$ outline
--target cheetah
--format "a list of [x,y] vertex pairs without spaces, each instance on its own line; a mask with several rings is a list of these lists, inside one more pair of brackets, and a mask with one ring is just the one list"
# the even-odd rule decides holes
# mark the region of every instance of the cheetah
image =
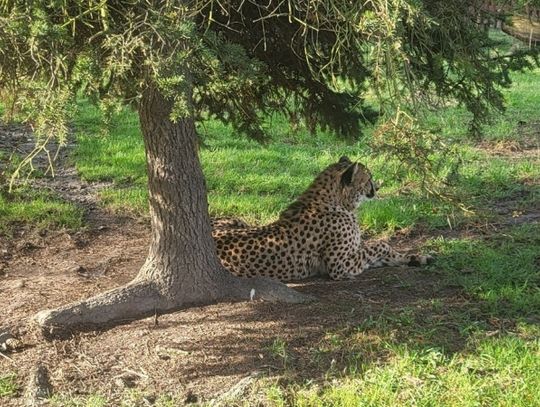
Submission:
[[345,156],[321,172],[304,193],[281,214],[276,222],[260,227],[252,227],[240,220],[229,218],[217,219],[213,221],[213,237],[215,241],[218,255],[224,267],[237,276],[246,277],[263,276],[282,281],[299,280],[323,274],[334,280],[339,280],[355,278],[369,267],[406,265],[417,266],[427,264],[430,256],[402,254],[393,249],[388,243],[380,241],[370,242],[363,242],[357,220],[356,211],[361,202],[375,197],[377,188],[368,169],[361,163],[352,161]]

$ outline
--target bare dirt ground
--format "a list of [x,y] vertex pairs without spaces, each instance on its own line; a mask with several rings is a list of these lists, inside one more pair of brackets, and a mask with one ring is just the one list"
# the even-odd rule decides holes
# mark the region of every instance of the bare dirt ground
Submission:
[[[35,366],[42,363],[50,370],[54,392],[82,394],[99,392],[112,397],[124,386],[136,386],[156,395],[161,393],[186,394],[185,398],[209,399],[217,396],[245,377],[261,371],[270,376],[281,374],[285,366],[268,351],[274,340],[279,337],[286,342],[294,362],[293,376],[309,379],[321,379],[332,359],[345,363],[338,351],[324,356],[327,362],[314,364],[310,353],[324,338],[327,332],[356,326],[370,316],[376,317],[383,310],[390,312],[437,298],[454,307],[466,306],[468,300],[458,289],[446,286],[438,277],[419,269],[383,269],[368,271],[358,281],[338,282],[319,280],[293,285],[296,289],[316,296],[317,303],[296,306],[258,302],[213,305],[137,321],[102,332],[79,334],[68,340],[47,342],[39,336],[32,325],[31,316],[42,309],[51,308],[86,297],[127,282],[137,273],[145,258],[149,232],[148,227],[127,221],[104,229],[72,234],[61,232],[40,236],[21,236],[2,254],[7,266],[0,281],[3,320],[1,325],[12,327],[12,332],[23,341],[23,348],[0,361],[1,370],[16,370],[22,386]],[[453,346],[459,348],[465,343],[456,336]],[[12,399],[13,406],[23,401]]]
[[[0,237],[0,327],[8,327],[22,342],[21,348],[0,358],[0,372],[16,372],[20,390],[17,397],[0,400],[5,405],[23,405],[24,388],[29,376],[39,363],[49,370],[54,392],[75,395],[99,393],[116,401],[127,388],[136,388],[147,395],[145,399],[149,405],[159,395],[165,393],[177,395],[187,402],[209,400],[222,394],[247,376],[258,374],[283,380],[322,380],[330,368],[340,369],[346,365],[348,355],[339,347],[314,357],[314,351],[330,331],[346,331],[382,314],[394,314],[409,306],[420,319],[427,313],[440,319],[447,329],[447,335],[418,339],[456,351],[464,347],[466,341],[448,309],[466,310],[482,319],[478,305],[434,270],[410,268],[391,268],[370,270],[354,281],[342,282],[315,280],[291,286],[318,298],[315,303],[303,305],[270,304],[258,301],[232,304],[218,304],[135,321],[105,331],[77,334],[66,340],[44,341],[36,331],[31,318],[36,312],[87,297],[127,282],[136,274],[146,255],[150,229],[145,221],[115,216],[100,209],[93,194],[101,186],[82,183],[70,167],[60,166],[56,179],[46,186],[85,207],[87,228],[78,232],[58,231],[37,233],[24,227],[16,228],[12,238]],[[409,247],[425,239],[424,233],[398,235],[397,242],[401,247]],[[287,343],[288,363],[270,350],[277,337]],[[433,299],[445,305],[437,311],[422,306]],[[526,215],[537,221],[540,213],[536,211]],[[375,356],[364,350],[363,361]],[[465,234],[482,231],[462,231],[453,233]],[[511,213],[507,205],[500,208]]]

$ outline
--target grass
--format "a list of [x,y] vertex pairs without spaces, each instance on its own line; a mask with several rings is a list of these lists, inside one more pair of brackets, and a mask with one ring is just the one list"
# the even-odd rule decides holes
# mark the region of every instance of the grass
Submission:
[[474,239],[439,239],[430,243],[430,247],[437,251],[444,259],[438,262],[438,267],[445,272],[449,281],[462,285],[466,291],[483,301],[488,306],[491,313],[508,317],[535,315],[540,315],[540,270],[538,262],[540,258],[540,224],[532,223],[506,230],[502,233],[489,236],[482,240]]
[[[325,371],[323,375],[306,380],[300,377],[294,348],[283,337],[269,338],[269,346],[261,351],[267,353],[279,367],[278,379],[261,379],[256,389],[267,404],[280,406],[540,406],[540,267],[540,228],[538,223],[525,223],[511,227],[503,225],[484,234],[430,239],[424,248],[438,253],[436,262],[429,270],[438,280],[429,297],[418,299],[406,306],[394,305],[366,316],[362,323],[327,332],[320,343],[311,344],[310,363],[314,371]],[[514,85],[504,91],[508,111],[497,116],[485,127],[483,145],[468,137],[466,123],[469,115],[459,106],[449,106],[424,115],[425,124],[455,145],[463,162],[460,179],[450,187],[463,198],[472,212],[463,212],[448,204],[420,194],[416,178],[396,179],[399,162],[369,155],[369,128],[365,139],[351,144],[321,132],[313,136],[301,127],[291,130],[280,116],[267,118],[271,141],[262,146],[234,133],[231,128],[215,121],[201,123],[201,159],[208,186],[210,210],[213,215],[238,216],[257,224],[271,222],[306,187],[320,170],[343,154],[367,163],[376,177],[385,181],[380,200],[366,203],[359,212],[362,227],[372,234],[390,234],[399,229],[420,227],[439,230],[469,226],[476,227],[484,221],[500,220],[495,213],[499,205],[506,205],[507,219],[538,204],[540,171],[539,158],[530,154],[517,155],[494,155],[486,146],[538,146],[540,91],[540,74],[538,70],[513,74]],[[111,210],[143,217],[148,213],[144,153],[136,114],[126,110],[116,116],[107,136],[100,127],[100,111],[81,100],[75,125],[77,144],[73,159],[81,176],[88,181],[112,181],[112,186],[100,192],[102,205]],[[48,193],[25,188],[10,196],[0,194],[0,232],[14,222],[28,222],[44,227],[79,227],[83,224],[81,211]],[[95,407],[112,404],[104,395],[75,396],[59,394],[50,399],[51,405]],[[142,391],[132,389],[119,396],[123,405],[142,405],[150,402]],[[17,394],[15,375],[0,376],[0,397]],[[184,402],[175,395],[156,395],[155,405],[171,406]],[[406,288],[412,283],[396,277],[396,281],[383,282]]]
[[55,395],[50,398],[48,404],[55,407],[104,407],[108,405],[107,399],[103,396],[98,394],[93,394],[88,396],[79,396]]
[[[463,351],[458,353],[450,353],[437,348],[421,347],[385,338],[381,342],[379,351],[384,353],[384,361],[365,363],[329,378],[321,383],[297,383],[289,386],[269,385],[266,389],[266,396],[276,406],[456,406],[533,406],[539,400],[540,370],[540,342],[526,339],[532,329],[538,334],[538,326],[522,324],[514,332],[495,336],[485,333],[477,333],[468,340]],[[362,345],[357,345],[358,351],[362,351]],[[376,330],[376,335],[381,336],[381,332]]]
[[6,397],[10,397],[16,395],[18,391],[18,387],[16,383],[16,376],[14,373],[10,373],[6,374],[2,373],[0,376],[0,398]]
[[63,227],[73,229],[81,228],[83,214],[82,210],[74,205],[57,198],[53,194],[43,190],[38,190],[27,187],[16,188],[10,195],[0,190],[0,233],[9,234],[13,224],[18,223],[24,223],[31,224],[40,229],[45,229]]
[[[397,229],[412,227],[421,224],[429,228],[453,227],[489,214],[490,209],[486,204],[494,199],[503,199],[519,192],[523,179],[540,177],[540,167],[536,156],[515,160],[505,157],[495,157],[477,148],[474,141],[467,137],[467,114],[460,107],[448,107],[425,116],[425,123],[447,139],[458,143],[458,153],[464,163],[461,170],[463,176],[453,188],[476,213],[475,217],[458,211],[452,205],[432,199],[426,199],[417,186],[418,180],[410,177],[398,180],[399,162],[368,155],[369,128],[365,139],[354,143],[334,139],[328,134],[320,132],[313,136],[306,129],[299,127],[292,130],[279,115],[266,119],[271,141],[264,146],[235,134],[232,128],[215,121],[203,122],[200,127],[202,149],[200,155],[207,182],[211,215],[237,216],[256,224],[263,224],[275,220],[283,209],[302,192],[320,170],[344,154],[367,163],[377,178],[385,181],[385,186],[381,191],[382,200],[368,203],[359,213],[363,228],[374,233],[391,233]],[[75,159],[78,171],[87,181],[112,181],[114,185],[100,193],[104,205],[116,211],[132,213],[136,216],[147,216],[147,195],[144,154],[137,116],[132,111],[123,111],[116,117],[107,137],[103,136],[100,127],[100,112],[83,101],[76,124],[78,144]],[[537,122],[537,107],[540,103],[540,69],[530,72],[517,73],[513,76],[514,86],[504,91],[508,104],[507,112],[494,118],[493,123],[485,127],[485,139],[496,144],[523,139],[524,126]],[[409,185],[406,194],[400,193],[405,185]]]
[[[535,70],[516,73],[512,75],[513,83],[510,88],[503,91],[505,97],[506,109],[503,114],[494,114],[489,124],[483,127],[483,138],[489,141],[496,142],[521,141],[523,134],[522,126],[534,122],[538,123],[537,107],[540,100],[538,80],[539,70]],[[469,142],[466,123],[472,116],[462,107],[449,107],[425,114],[425,122],[433,131],[443,135],[449,140]]]
[[[209,192],[210,211],[214,215],[239,216],[252,223],[267,223],[276,219],[278,215],[310,182],[319,170],[344,153],[368,163],[377,177],[388,181],[393,173],[385,161],[372,158],[368,159],[363,153],[366,147],[359,143],[351,145],[341,142],[327,143],[325,148],[320,146],[317,139],[308,144],[287,144],[281,139],[264,146],[234,136],[228,127],[213,122],[213,127],[206,126],[205,140],[207,147],[200,152]],[[115,186],[102,192],[101,197],[105,205],[118,211],[130,212],[143,217],[147,211],[147,196],[144,161],[139,131],[133,115],[124,113],[119,123],[112,131],[109,138],[93,137],[91,131],[82,131],[80,138],[80,146],[77,152],[77,167],[86,180],[106,180],[116,182]],[[504,198],[516,192],[522,179],[538,177],[540,170],[533,157],[518,161],[501,158],[493,158],[471,146],[462,146],[460,152],[464,162],[463,177],[455,188],[470,196],[466,200],[476,205],[495,198]],[[426,199],[417,189],[413,195],[398,195],[394,193],[401,185],[389,181],[380,192],[385,199],[367,204],[359,214],[364,227],[377,233],[409,227],[424,221],[429,227],[444,227],[450,222],[460,222],[462,216],[450,205]]]
[[[325,354],[332,355],[324,380],[303,382],[293,379],[287,384],[268,384],[264,393],[274,406],[451,406],[539,406],[540,394],[540,331],[538,323],[540,312],[540,270],[537,263],[540,258],[540,226],[536,224],[510,228],[497,235],[480,238],[436,239],[429,244],[440,252],[434,269],[446,281],[443,286],[459,286],[468,297],[467,301],[454,304],[446,298],[417,301],[414,305],[386,310],[356,326],[347,326],[342,330],[328,333],[323,341],[313,349],[313,363],[319,366],[329,359]],[[282,376],[294,377],[293,367],[289,364]],[[286,343],[280,342],[280,349],[288,347]]]
[[470,352],[457,355],[447,355],[436,349],[415,350],[406,345],[386,344],[388,361],[384,364],[369,366],[360,374],[336,381],[330,385],[316,386],[300,386],[294,389],[269,388],[268,397],[278,406],[365,406],[474,406],[478,405],[503,406],[533,406],[540,398],[540,360],[537,356],[540,349],[539,343],[528,343],[519,337],[505,336],[497,339],[480,338],[468,344]]

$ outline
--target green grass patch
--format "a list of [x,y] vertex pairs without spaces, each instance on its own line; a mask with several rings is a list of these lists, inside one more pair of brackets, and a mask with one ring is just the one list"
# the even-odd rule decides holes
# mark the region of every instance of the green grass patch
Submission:
[[55,407],[104,407],[110,404],[104,396],[98,394],[94,394],[86,396],[71,396],[59,394],[57,394],[48,399],[48,404]]
[[[310,183],[320,170],[344,154],[368,164],[377,179],[383,179],[386,185],[379,191],[382,198],[365,204],[359,211],[361,223],[365,229],[378,234],[423,223],[432,228],[455,226],[467,220],[470,215],[462,213],[450,204],[427,197],[419,191],[417,179],[412,178],[396,183],[395,175],[400,163],[367,156],[365,143],[350,144],[340,141],[331,142],[322,135],[309,139],[300,131],[302,142],[290,144],[282,139],[262,145],[233,134],[231,127],[215,122],[204,123],[203,147],[200,154],[209,194],[210,214],[217,216],[238,216],[251,223],[262,224],[276,220],[280,212],[290,204]],[[145,168],[142,140],[134,113],[124,112],[107,138],[86,129],[81,130],[76,156],[77,167],[83,178],[92,181],[114,181],[114,186],[100,193],[103,203],[114,210],[144,216],[148,210]],[[464,163],[458,184],[453,186],[455,193],[471,206],[484,205],[495,198],[501,199],[515,193],[521,186],[519,181],[540,175],[540,171],[533,158],[517,161],[492,157],[465,144],[459,151]],[[84,103],[81,109],[87,113],[92,110],[97,116],[98,111]],[[398,191],[407,181],[412,185],[405,194]],[[99,115],[94,122],[99,123]]]
[[[380,233],[410,226],[422,221],[431,227],[447,226],[449,219],[455,223],[456,211],[451,205],[429,200],[415,187],[406,195],[395,195],[401,184],[393,179],[400,163],[367,156],[366,146],[362,141],[352,144],[337,140],[331,141],[326,133],[308,137],[306,130],[299,130],[287,137],[279,131],[286,132],[279,126],[273,130],[277,139],[263,145],[234,134],[230,127],[217,122],[206,122],[201,126],[203,147],[200,152],[203,169],[207,182],[210,213],[216,216],[236,216],[256,224],[264,224],[276,220],[280,212],[302,193],[322,169],[344,154],[368,164],[377,179],[385,179],[385,185],[380,192],[385,199],[377,200],[365,205],[360,211],[360,218],[364,228],[375,233]],[[78,145],[75,157],[77,167],[82,177],[90,181],[114,181],[114,186],[99,193],[102,201],[107,207],[119,212],[126,212],[144,216],[148,211],[145,167],[142,140],[134,113],[126,111],[122,112],[117,124],[111,129],[108,137],[101,136],[97,125],[88,127],[85,123],[100,123],[99,111],[83,102],[81,109],[85,114],[78,137]],[[94,115],[95,120],[88,120],[89,115]],[[276,122],[281,126],[285,126],[284,122]]]
[[540,270],[538,262],[540,258],[540,226],[537,222],[509,229],[503,233],[495,234],[484,239],[473,238],[469,239],[441,239],[431,242],[429,247],[437,251],[440,257],[436,266],[447,274],[448,280],[463,286],[467,292],[487,304],[491,313],[508,317],[530,315],[540,315]]
[[129,215],[144,217],[148,215],[148,192],[147,188],[134,186],[125,186],[119,187],[107,188],[98,192],[101,202],[109,209],[116,213],[131,214]]
[[459,181],[453,188],[455,194],[464,198],[463,202],[476,213],[473,219],[481,218],[492,218],[495,214],[497,205],[503,205],[505,201],[510,202],[513,210],[518,211],[534,208],[540,196],[540,185],[528,181],[540,178],[540,162],[537,157],[525,156],[520,158],[510,157],[498,157],[490,155],[486,152],[468,147],[463,147],[461,156],[464,161]]
[[469,352],[455,355],[447,355],[435,349],[414,350],[406,346],[387,345],[388,361],[382,364],[374,364],[366,367],[364,372],[358,375],[336,380],[332,383],[319,386],[301,386],[285,389],[273,387],[268,390],[268,397],[278,406],[294,405],[299,407],[334,406],[352,407],[361,406],[472,406],[480,405],[501,406],[533,406],[540,398],[540,358],[537,357],[540,347],[539,342],[527,342],[518,337],[506,336],[499,338],[484,338],[473,344]]
[[0,397],[11,397],[15,395],[18,391],[18,387],[16,383],[16,375],[13,373],[4,374],[0,375]]
[[[315,370],[327,367],[327,371],[318,379],[306,381],[295,379],[294,354],[290,355],[280,380],[263,387],[267,399],[275,406],[461,406],[536,406],[540,397],[540,329],[536,321],[540,312],[540,270],[537,263],[540,258],[540,224],[514,226],[495,235],[483,238],[437,239],[428,244],[428,248],[438,252],[436,263],[427,270],[441,275],[440,288],[460,286],[468,299],[455,301],[452,295],[438,297],[438,289],[433,290],[433,298],[419,299],[407,306],[392,305],[369,316],[360,324],[329,332],[313,347],[310,362]],[[276,338],[267,351],[277,359],[289,345]],[[391,284],[401,281],[396,275]]]
[[[511,87],[502,90],[505,99],[506,107],[504,113],[495,113],[487,125],[483,126],[482,135],[484,140],[496,142],[514,141],[519,143],[523,141],[523,136],[527,134],[527,125],[539,126],[538,106],[540,106],[540,69],[536,69],[520,72],[514,72],[511,77],[513,82]],[[424,113],[423,119],[425,124],[434,132],[442,135],[448,140],[470,143],[468,124],[472,116],[463,107],[455,106],[451,106],[431,112]]]
[[122,110],[115,118],[107,134],[103,131],[101,113],[97,107],[86,102],[80,105],[75,123],[77,131],[77,146],[75,154],[75,162],[77,170],[86,181],[114,181],[119,184],[125,184],[146,186],[146,172],[143,141],[140,133],[137,115],[128,109]]
[[26,223],[34,225],[41,229],[65,227],[71,229],[81,228],[83,221],[83,213],[81,209],[70,203],[64,201],[56,197],[52,193],[42,190],[38,190],[27,187],[21,187],[8,194],[7,192],[0,191],[0,232],[8,233],[14,223]]
[[[292,129],[284,118],[278,115],[266,118],[266,126],[271,138],[268,143],[261,145],[235,133],[231,127],[214,120],[204,121],[199,127],[201,146],[200,155],[207,183],[210,213],[216,216],[237,216],[257,225],[270,222],[305,189],[321,169],[344,154],[368,164],[376,178],[386,183],[379,193],[383,199],[370,202],[360,209],[360,218],[364,229],[377,234],[414,226],[420,223],[430,228],[452,227],[490,215],[494,200],[514,198],[524,191],[523,180],[540,177],[540,167],[536,157],[525,157],[517,160],[503,157],[494,157],[476,148],[467,133],[467,115],[461,107],[450,106],[428,114],[424,119],[429,126],[448,140],[460,143],[458,153],[463,161],[461,176],[451,189],[473,212],[463,213],[450,204],[426,196],[420,191],[419,180],[409,175],[398,180],[395,175],[400,172],[400,162],[370,155],[367,146],[371,130],[366,128],[366,139],[352,143],[335,139],[330,134],[320,131],[313,135],[301,126]],[[148,210],[144,150],[137,117],[133,111],[124,110],[114,119],[108,135],[103,135],[99,110],[82,100],[76,125],[78,142],[75,158],[77,169],[83,178],[90,181],[112,181],[114,186],[99,193],[104,205],[116,211],[145,216]],[[513,87],[504,90],[508,105],[507,113],[495,116],[492,124],[485,127],[486,138],[493,141],[518,140],[523,139],[523,123],[533,123],[537,116],[537,108],[540,104],[540,69],[515,73]],[[523,206],[532,205],[531,195],[523,194]],[[529,186],[529,190],[537,194],[538,188]]]

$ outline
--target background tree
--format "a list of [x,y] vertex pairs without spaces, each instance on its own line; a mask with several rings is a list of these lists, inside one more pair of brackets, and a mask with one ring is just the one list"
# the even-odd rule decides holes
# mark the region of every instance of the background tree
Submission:
[[[384,145],[398,141],[403,155],[415,155],[424,133],[415,131],[412,110],[445,99],[457,100],[473,113],[472,129],[477,129],[492,108],[503,109],[503,97],[498,89],[511,83],[507,72],[530,65],[526,52],[513,55],[496,55],[488,35],[475,24],[476,5],[458,0],[431,1],[375,0],[362,2],[327,0],[238,1],[96,0],[0,0],[0,88],[17,97],[17,104],[33,126],[40,147],[53,136],[65,140],[69,117],[77,95],[86,94],[106,110],[119,104],[130,104],[138,110],[146,150],[152,235],[148,258],[135,279],[127,285],[75,304],[40,313],[37,318],[44,329],[95,325],[224,300],[247,299],[254,288],[257,297],[295,301],[306,299],[283,285],[262,279],[241,280],[232,276],[219,264],[211,234],[204,181],[197,154],[196,122],[204,117],[216,117],[250,136],[264,140],[261,118],[269,112],[281,112],[294,121],[303,120],[311,130],[321,127],[344,137],[360,137],[361,123],[381,116]],[[367,89],[375,92],[380,106],[376,111],[364,104],[363,97]]]

